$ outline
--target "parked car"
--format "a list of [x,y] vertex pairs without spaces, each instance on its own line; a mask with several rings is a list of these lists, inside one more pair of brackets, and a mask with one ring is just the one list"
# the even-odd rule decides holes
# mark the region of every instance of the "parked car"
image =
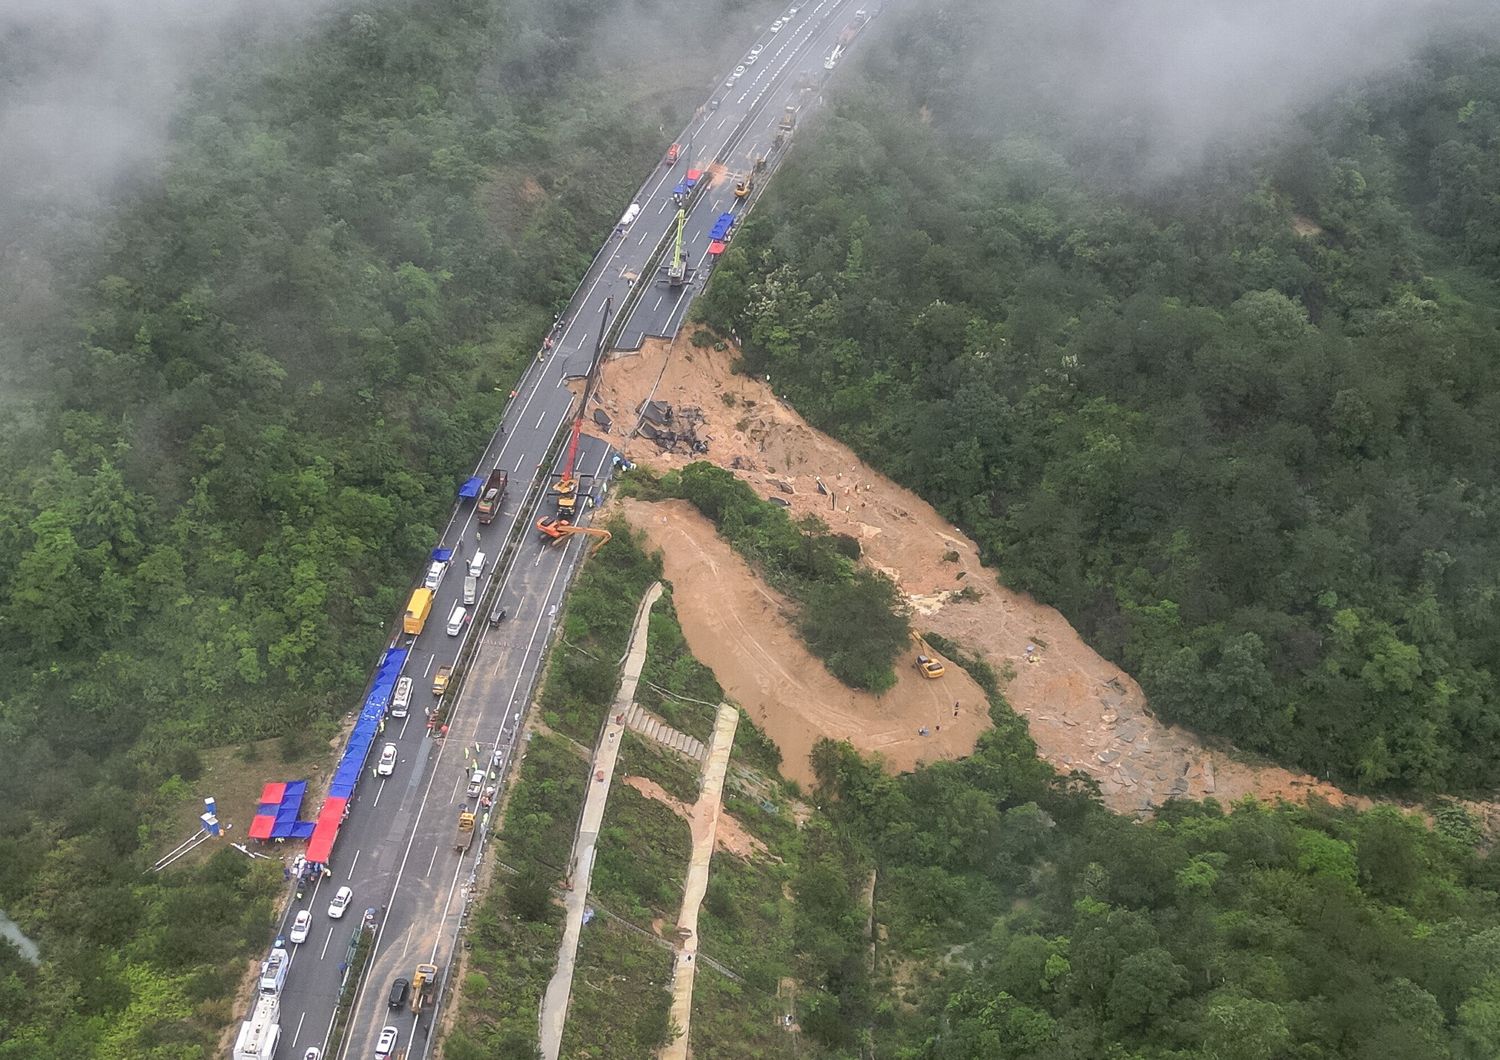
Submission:
[[378,776],[391,776],[394,772],[398,757],[398,749],[394,743],[387,743],[383,748],[376,771]]
[[322,1053],[320,1048],[316,1047],[309,1047],[304,1054],[303,1060],[321,1060]]
[[785,24],[785,19],[777,19],[770,25],[770,32],[773,34],[777,33]]
[[477,578],[482,576],[487,562],[487,554],[482,551],[477,551],[469,563],[468,570],[469,575]]
[[405,1006],[410,987],[410,981],[402,976],[393,981],[388,1000],[388,1007],[392,1009],[399,1009]]
[[468,615],[467,608],[461,605],[456,605],[450,613],[446,629],[448,636],[458,636],[466,622]]
[[485,769],[477,768],[472,771],[465,794],[470,798],[477,797],[481,794],[486,777]]
[[394,718],[407,718],[413,687],[413,679],[408,676],[403,676],[398,680],[393,697],[390,715]]
[[746,72],[746,65],[737,65],[733,72],[733,76],[737,79],[743,76]]
[[758,59],[763,49],[762,45],[756,45],[749,52],[746,59],[746,65],[753,65]]
[[374,1055],[377,1060],[388,1060],[393,1055],[399,1036],[398,1028],[392,1026],[385,1026],[380,1033]]
[[345,912],[352,901],[352,889],[346,885],[338,889],[328,908],[328,917],[336,919],[342,918]]
[[304,910],[298,912],[295,917],[289,935],[290,941],[295,944],[302,944],[308,939],[312,917],[310,910]]

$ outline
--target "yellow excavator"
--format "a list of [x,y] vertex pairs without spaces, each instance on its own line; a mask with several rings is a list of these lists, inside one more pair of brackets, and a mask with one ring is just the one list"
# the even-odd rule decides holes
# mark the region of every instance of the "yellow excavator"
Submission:
[[914,630],[910,634],[912,641],[919,647],[915,662],[916,667],[927,679],[939,679],[945,674],[945,667],[942,663],[932,656],[932,650],[923,637]]
[[606,544],[613,537],[609,531],[593,527],[574,525],[566,519],[560,516],[540,518],[535,525],[536,530],[552,544],[560,544],[575,535],[588,535],[598,539],[590,554],[596,552]]

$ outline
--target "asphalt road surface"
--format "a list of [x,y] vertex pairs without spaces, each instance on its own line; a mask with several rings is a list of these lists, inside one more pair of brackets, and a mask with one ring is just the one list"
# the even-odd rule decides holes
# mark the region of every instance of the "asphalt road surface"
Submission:
[[[300,908],[314,911],[308,941],[296,946],[282,993],[280,1056],[300,1060],[308,1047],[326,1048],[350,943],[367,907],[376,909],[375,948],[339,1056],[369,1058],[383,1025],[399,1028],[398,1055],[427,1056],[430,1012],[420,1018],[385,1005],[392,980],[427,962],[446,970],[482,840],[461,856],[452,847],[457,814],[477,801],[466,797],[467,749],[496,774],[488,783],[499,786],[516,756],[518,735],[564,595],[590,538],[547,544],[529,529],[507,573],[494,569],[514,526],[552,512],[544,494],[537,506],[523,510],[527,487],[573,410],[576,398],[565,383],[588,373],[598,347],[606,306],[616,315],[639,283],[640,296],[614,345],[634,349],[648,336],[676,334],[692,298],[707,280],[708,232],[721,212],[743,210],[731,176],[699,192],[687,221],[685,245],[695,280],[676,290],[641,272],[676,221],[672,189],[689,168],[721,163],[729,174],[749,171],[755,159],[771,153],[785,106],[810,107],[828,74],[823,63],[861,0],[806,2],[779,33],[761,35],[762,54],[732,86],[720,85],[677,142],[684,146],[677,165],[659,165],[635,196],[641,210],[631,225],[607,238],[562,317],[550,351],[528,367],[475,473],[504,466],[512,477],[505,506],[490,527],[477,525],[472,501],[460,501],[440,541],[461,550],[439,590],[423,634],[394,642],[411,650],[402,673],[415,679],[411,713],[406,719],[388,719],[329,861],[334,876],[321,880],[289,907],[280,935]],[[482,638],[452,710],[446,740],[427,736],[425,711],[438,704],[431,692],[432,676],[474,636]],[[448,615],[461,599],[462,568],[478,550],[487,553],[479,600],[459,636],[447,635]],[[607,486],[612,453],[602,444],[584,437],[578,461],[586,489],[598,496]],[[373,762],[386,741],[398,746],[399,762],[392,777],[374,777]],[[353,888],[350,914],[336,921],[325,914],[335,888]],[[497,599],[508,609],[506,621],[491,629],[486,616]]]

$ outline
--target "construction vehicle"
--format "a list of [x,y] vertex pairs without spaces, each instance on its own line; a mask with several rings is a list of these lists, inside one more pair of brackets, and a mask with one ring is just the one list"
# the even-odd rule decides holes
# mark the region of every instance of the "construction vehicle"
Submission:
[[678,160],[681,148],[678,143],[672,143],[665,156],[663,164],[670,166],[675,164]]
[[486,525],[491,524],[499,512],[504,499],[508,484],[508,472],[504,469],[495,466],[490,472],[482,490],[476,510],[478,523]]
[[610,540],[612,535],[609,531],[587,526],[577,526],[560,517],[551,517],[538,520],[536,530],[552,544],[560,544],[575,535],[589,535],[599,539],[590,553],[596,552]]
[[434,696],[442,696],[446,691],[454,668],[450,665],[446,665],[439,668],[434,678],[432,689]]
[[476,818],[473,812],[465,810],[458,815],[454,844],[455,851],[461,853],[466,852],[472,842],[474,835]]
[[930,654],[932,650],[921,635],[912,630],[911,638],[919,648],[919,652],[916,657],[915,665],[925,678],[932,679],[941,678],[945,673],[945,666]]
[[424,587],[414,590],[410,598],[403,620],[403,629],[406,634],[415,635],[420,634],[431,611],[434,595],[432,590]]
[[779,122],[778,129],[785,131],[790,131],[795,128],[797,108],[795,104],[787,104]]
[[672,259],[666,270],[666,278],[669,286],[675,288],[681,287],[686,282],[688,270],[686,256],[684,252],[684,235],[687,210],[681,206],[676,213],[676,231]]
[[420,1013],[424,1007],[431,1007],[437,992],[437,966],[433,964],[418,964],[411,983],[410,1007],[413,1013]]
[[581,431],[589,400],[596,384],[601,358],[596,357],[586,379],[572,427],[570,442],[563,468],[550,488],[555,496],[557,517],[575,524],[580,481],[576,469]]
[[735,185],[734,193],[737,198],[744,198],[748,196],[753,188],[754,184],[754,178],[753,173],[737,175]]

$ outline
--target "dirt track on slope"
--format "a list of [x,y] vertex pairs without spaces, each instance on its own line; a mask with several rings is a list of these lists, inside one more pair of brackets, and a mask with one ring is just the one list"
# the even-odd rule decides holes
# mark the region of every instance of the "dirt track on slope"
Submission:
[[[848,448],[814,431],[763,382],[732,373],[732,352],[692,348],[685,333],[676,343],[648,342],[639,353],[615,357],[604,367],[598,398],[615,423],[606,437],[635,460],[661,472],[701,458],[732,469],[762,496],[781,498],[794,516],[814,512],[834,529],[860,538],[868,562],[892,576],[914,606],[916,628],[933,630],[984,656],[999,673],[1013,675],[1004,688],[1010,704],[1027,719],[1041,755],[1062,771],[1081,770],[1097,778],[1110,807],[1139,813],[1178,795],[1304,799],[1314,792],[1338,804],[1351,800],[1334,786],[1280,768],[1253,766],[1203,747],[1194,734],[1154,719],[1135,680],[1090,649],[1057,611],[997,583],[995,572],[980,565],[976,546],[915,495],[864,466]],[[847,738],[862,750],[882,752],[891,768],[906,769],[925,759],[967,753],[979,733],[978,712],[968,707],[980,690],[954,667],[940,682],[925,682],[906,666],[897,667],[904,683],[879,701],[850,692],[804,651],[778,600],[697,514],[683,505],[647,506],[632,502],[624,507],[663,552],[690,647],[783,750],[788,775],[807,778],[806,752],[818,733]],[[648,395],[672,404],[680,421],[702,417],[696,433],[709,444],[708,454],[662,450],[644,437],[627,438]],[[977,601],[956,598],[965,585],[979,589]],[[944,728],[923,739],[914,730],[940,722]],[[964,702],[959,719],[950,718],[953,699]]]

